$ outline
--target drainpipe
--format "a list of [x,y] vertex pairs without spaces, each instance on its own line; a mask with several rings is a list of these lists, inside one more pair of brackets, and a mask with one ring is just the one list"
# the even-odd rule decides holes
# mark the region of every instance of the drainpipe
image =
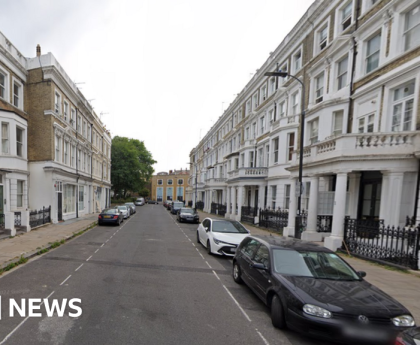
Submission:
[[76,146],[76,168],[77,182],[77,186],[76,205],[76,218],[78,218],[78,197],[79,187],[78,183],[79,183],[78,164],[78,125],[78,108],[76,107]]
[[419,163],[417,179],[416,192],[415,200],[414,205],[414,207],[413,218],[416,223],[417,217],[418,202],[419,196],[420,178],[420,160],[419,158]]

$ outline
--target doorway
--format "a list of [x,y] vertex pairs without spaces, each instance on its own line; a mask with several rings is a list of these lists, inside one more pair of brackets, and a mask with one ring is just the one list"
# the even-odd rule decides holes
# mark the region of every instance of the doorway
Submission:
[[378,171],[371,172],[363,172],[361,177],[360,186],[358,214],[358,219],[362,220],[371,221],[379,221],[380,204],[381,200],[382,178],[382,174]]

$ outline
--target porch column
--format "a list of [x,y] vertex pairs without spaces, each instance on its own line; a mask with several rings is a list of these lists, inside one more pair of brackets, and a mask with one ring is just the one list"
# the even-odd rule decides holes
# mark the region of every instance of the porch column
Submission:
[[388,211],[384,220],[385,225],[396,226],[404,225],[404,219],[402,223],[400,220],[401,207],[402,191],[403,187],[404,173],[396,172],[389,172],[389,182],[388,195],[381,195],[381,202],[385,199],[389,200],[388,203]]
[[341,247],[344,235],[344,222],[346,202],[347,173],[338,173],[336,181],[336,189],[334,199],[333,219],[332,228],[332,233],[330,237],[325,238],[324,246],[334,251]]
[[355,219],[357,218],[358,210],[359,192],[360,186],[360,182],[361,174],[359,173],[350,173],[349,176],[349,214],[350,218]]
[[230,219],[235,219],[236,215],[236,187],[232,187],[231,190],[232,194],[231,195],[231,199],[232,207]]
[[244,199],[244,189],[246,189],[242,186],[239,186],[238,189],[238,214],[236,218],[238,222],[239,221],[241,220],[241,209]]
[[322,241],[322,234],[317,231],[317,225],[318,205],[319,183],[319,177],[310,177],[310,190],[308,211],[308,215],[307,230],[302,233],[302,240],[319,242]]
[[389,213],[388,204],[388,199],[390,195],[390,191],[389,187],[390,183],[390,179],[389,172],[385,171],[382,171],[383,176],[382,180],[381,189],[381,196],[380,207],[379,218],[384,220],[385,225],[390,225],[388,222]]
[[230,187],[226,187],[226,211],[225,218],[229,218],[231,213],[231,209],[230,205],[231,199],[231,192]]
[[284,228],[283,232],[283,236],[288,237],[294,237],[295,229],[295,219],[297,212],[297,202],[298,198],[296,196],[296,184],[297,178],[292,178],[290,181],[290,198],[289,202],[288,219],[288,226]]
[[259,190],[258,203],[258,207],[259,209],[263,209],[264,207],[264,202],[265,190],[265,186],[259,186]]

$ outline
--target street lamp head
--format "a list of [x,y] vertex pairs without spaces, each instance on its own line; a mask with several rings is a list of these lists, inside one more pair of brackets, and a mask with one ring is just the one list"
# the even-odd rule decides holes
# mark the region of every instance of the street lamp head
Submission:
[[276,72],[268,72],[264,73],[264,76],[270,76],[279,77],[283,77],[283,78],[288,76],[289,74],[286,72],[284,72],[280,70]]

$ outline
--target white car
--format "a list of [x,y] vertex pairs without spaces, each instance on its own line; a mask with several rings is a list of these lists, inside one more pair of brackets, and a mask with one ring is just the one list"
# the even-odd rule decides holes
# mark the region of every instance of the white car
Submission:
[[241,223],[237,221],[213,218],[205,218],[199,226],[197,230],[197,242],[202,244],[206,248],[208,253],[211,254],[234,256],[235,253],[238,246],[244,238],[250,235],[250,232]]
[[131,210],[129,206],[123,205],[125,206],[116,206],[115,209],[116,207],[119,211],[119,212],[123,214],[123,218],[126,219],[128,219],[131,215],[130,209]]

